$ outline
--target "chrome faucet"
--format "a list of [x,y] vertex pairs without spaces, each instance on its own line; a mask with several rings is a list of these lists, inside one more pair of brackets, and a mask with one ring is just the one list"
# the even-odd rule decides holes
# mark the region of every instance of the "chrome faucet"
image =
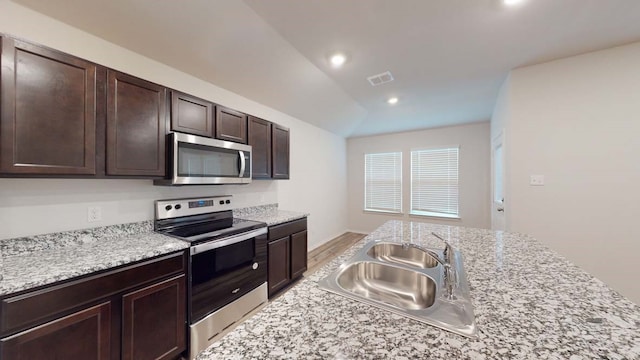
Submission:
[[435,252],[429,249],[419,245],[411,243],[402,243],[402,247],[406,249],[413,247],[426,252],[432,256],[436,262],[437,262],[444,268],[444,284],[446,291],[445,299],[451,300],[455,300],[454,290],[457,286],[457,276],[453,262],[454,256],[454,249],[446,240],[434,232],[430,234],[446,243],[442,258]]

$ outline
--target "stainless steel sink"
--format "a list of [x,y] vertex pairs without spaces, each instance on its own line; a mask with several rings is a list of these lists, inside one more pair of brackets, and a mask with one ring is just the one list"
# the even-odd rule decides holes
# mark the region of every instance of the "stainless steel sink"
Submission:
[[436,291],[436,283],[429,277],[421,273],[376,262],[363,261],[351,264],[340,273],[336,280],[341,288],[356,295],[405,309],[426,309],[434,304]]
[[412,267],[423,268],[431,268],[439,264],[436,259],[427,252],[417,248],[411,247],[404,247],[400,244],[392,243],[381,243],[373,245],[367,252],[367,255],[378,260],[390,263],[404,264]]
[[318,282],[319,286],[324,290],[404,316],[465,336],[473,338],[477,337],[477,329],[466,276],[464,271],[462,257],[458,250],[454,251],[452,265],[455,269],[457,280],[452,299],[448,297],[444,284],[444,267],[433,256],[442,256],[442,251],[433,249],[421,249],[391,242],[371,241],[330,275]]

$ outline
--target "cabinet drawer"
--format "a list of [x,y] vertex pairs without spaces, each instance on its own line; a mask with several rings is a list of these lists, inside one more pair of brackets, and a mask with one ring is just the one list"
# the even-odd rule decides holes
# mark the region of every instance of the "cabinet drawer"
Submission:
[[0,306],[0,334],[4,335],[46,322],[80,307],[151,281],[164,278],[180,272],[184,273],[186,266],[184,251],[164,256],[160,258],[95,275],[15,296],[2,299]]
[[307,218],[296,220],[281,224],[269,227],[269,241],[275,240],[302,231],[307,230]]

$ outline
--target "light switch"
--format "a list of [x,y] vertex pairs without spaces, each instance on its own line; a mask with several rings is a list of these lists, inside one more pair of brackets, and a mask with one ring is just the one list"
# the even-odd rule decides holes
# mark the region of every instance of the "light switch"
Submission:
[[544,175],[530,175],[530,185],[533,186],[543,186],[544,184]]

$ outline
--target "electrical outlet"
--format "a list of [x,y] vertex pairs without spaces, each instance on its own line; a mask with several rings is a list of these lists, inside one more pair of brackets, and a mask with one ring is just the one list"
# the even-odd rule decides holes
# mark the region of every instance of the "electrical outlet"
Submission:
[[533,186],[544,186],[544,175],[530,175],[530,185]]
[[87,221],[90,222],[96,222],[101,220],[101,208],[98,206],[90,206],[89,208],[88,206],[87,217]]

